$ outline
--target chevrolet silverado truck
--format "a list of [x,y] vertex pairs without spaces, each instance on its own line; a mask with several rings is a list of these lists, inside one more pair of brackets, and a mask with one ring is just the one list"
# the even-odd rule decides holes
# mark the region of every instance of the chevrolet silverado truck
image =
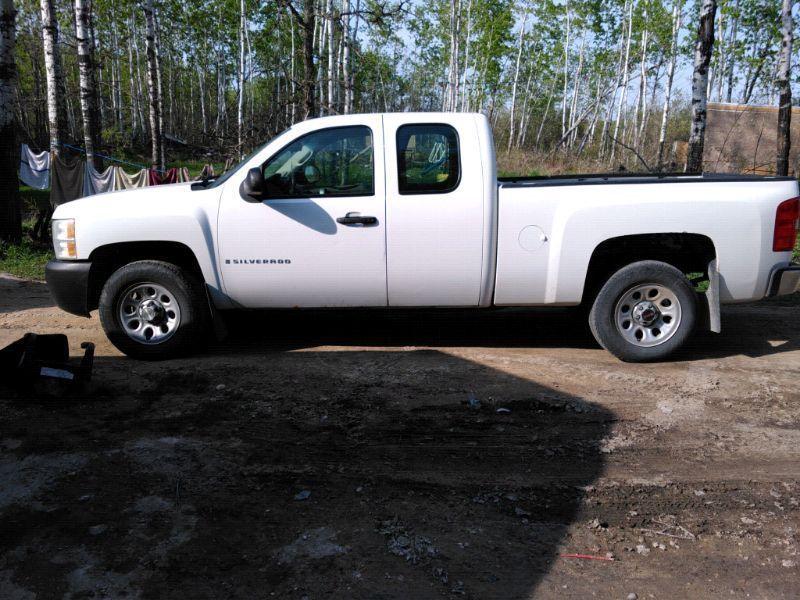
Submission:
[[660,360],[682,346],[696,327],[720,331],[720,304],[752,301],[800,290],[800,266],[791,263],[798,227],[798,181],[792,178],[727,175],[605,175],[498,178],[490,123],[482,114],[401,113],[334,116],[297,123],[217,179],[96,195],[58,206],[52,223],[56,258],[46,266],[47,283],[58,307],[87,318],[96,307],[107,337],[121,352],[136,358],[160,360],[196,350],[221,312],[235,309],[401,307],[585,307],[591,330],[599,344],[624,361]]

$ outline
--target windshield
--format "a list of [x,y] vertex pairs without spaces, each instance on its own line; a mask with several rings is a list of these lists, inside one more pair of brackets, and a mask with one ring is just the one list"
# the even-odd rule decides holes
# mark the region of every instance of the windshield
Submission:
[[[215,179],[209,179],[208,184],[201,187],[201,189],[209,189],[217,187],[221,185],[237,172],[255,156],[268,145],[284,136],[291,131],[291,127],[282,132],[272,139],[259,146],[248,155],[239,163]],[[194,182],[198,184],[203,182]]]

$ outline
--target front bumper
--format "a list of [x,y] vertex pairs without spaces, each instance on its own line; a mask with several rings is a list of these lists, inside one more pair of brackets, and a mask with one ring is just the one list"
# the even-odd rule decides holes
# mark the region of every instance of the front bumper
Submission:
[[771,297],[790,294],[800,291],[800,265],[789,265],[775,270],[772,274],[768,290],[767,297]]
[[89,276],[91,268],[91,261],[72,261],[50,260],[45,267],[45,278],[49,291],[57,306],[67,312],[81,316],[89,317],[90,313],[88,304],[89,286]]

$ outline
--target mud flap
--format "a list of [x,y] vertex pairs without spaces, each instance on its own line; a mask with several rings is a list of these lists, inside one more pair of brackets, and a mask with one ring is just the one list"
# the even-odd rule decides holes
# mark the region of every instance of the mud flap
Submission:
[[208,304],[210,316],[215,338],[217,342],[222,342],[228,335],[228,329],[222,317],[219,313],[214,304],[209,286],[206,283],[205,287],[206,293],[206,297]]
[[704,294],[705,302],[707,310],[706,312],[707,318],[707,326],[710,331],[717,333],[721,333],[721,320],[719,294],[719,273],[716,266],[716,259],[709,263],[707,268],[709,280],[708,288]]

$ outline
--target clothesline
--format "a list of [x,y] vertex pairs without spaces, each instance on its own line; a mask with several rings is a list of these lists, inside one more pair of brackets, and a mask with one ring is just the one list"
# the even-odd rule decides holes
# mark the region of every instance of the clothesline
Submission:
[[[148,167],[148,166],[119,159],[99,153],[95,152],[94,155],[100,158],[135,167],[142,169],[152,170],[161,173],[165,173],[166,170],[157,169],[154,167]],[[86,154],[86,151],[82,148],[65,143],[60,142],[61,146]]]
[[[25,144],[21,144],[19,177],[22,182],[30,187],[42,190],[50,189],[50,204],[54,207],[65,202],[100,193],[165,184],[190,182],[191,178],[187,167],[173,167],[165,171],[143,168],[131,175],[125,172],[122,166],[110,165],[102,172],[97,171],[90,162],[80,158],[61,157],[46,151],[35,153]],[[205,163],[199,179],[215,176],[213,165]],[[130,162],[113,159],[128,165],[139,166]]]

